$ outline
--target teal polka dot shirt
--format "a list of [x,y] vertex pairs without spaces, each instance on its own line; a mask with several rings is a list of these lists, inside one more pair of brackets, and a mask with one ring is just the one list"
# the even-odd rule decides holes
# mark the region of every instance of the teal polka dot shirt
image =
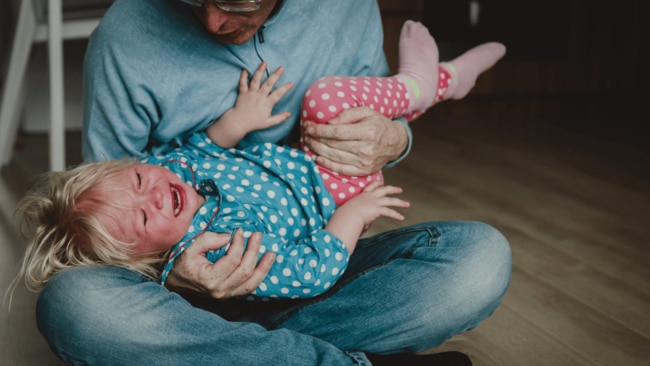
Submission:
[[[205,197],[206,201],[195,214],[193,221],[184,238],[172,248],[169,260],[165,265],[161,277],[161,283],[165,282],[175,260],[202,232],[209,231],[233,234],[239,228],[243,229],[246,242],[253,232],[262,232],[262,243],[259,255],[271,251],[276,253],[276,260],[267,276],[248,299],[259,300],[278,298],[309,298],[324,293],[342,275],[347,266],[349,254],[342,242],[324,228],[336,208],[333,198],[326,188],[313,160],[301,151],[268,143],[250,146],[242,150],[234,149],[224,149],[213,143],[205,133],[201,132],[191,136],[186,144],[165,155],[146,158],[145,163],[161,165],[171,170]],[[207,258],[214,263],[227,252],[229,245],[207,253]]]

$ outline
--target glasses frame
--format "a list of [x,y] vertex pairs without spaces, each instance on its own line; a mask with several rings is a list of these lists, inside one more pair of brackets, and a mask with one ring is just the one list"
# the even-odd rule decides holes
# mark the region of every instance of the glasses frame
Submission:
[[191,6],[200,7],[204,6],[207,1],[211,2],[219,9],[225,12],[238,13],[250,12],[255,11],[259,9],[261,5],[261,0],[179,0]]

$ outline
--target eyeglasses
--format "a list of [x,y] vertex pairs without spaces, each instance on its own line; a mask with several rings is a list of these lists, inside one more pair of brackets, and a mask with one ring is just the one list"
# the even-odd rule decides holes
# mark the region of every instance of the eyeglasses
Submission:
[[[249,12],[254,11],[259,9],[260,7],[261,0],[211,0],[217,8],[225,12],[231,12],[236,13]],[[206,0],[180,0],[189,5],[199,7],[205,5]]]

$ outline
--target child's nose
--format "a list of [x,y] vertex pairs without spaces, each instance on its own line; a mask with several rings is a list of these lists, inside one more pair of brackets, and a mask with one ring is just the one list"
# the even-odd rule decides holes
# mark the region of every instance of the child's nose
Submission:
[[164,206],[164,193],[163,191],[160,187],[156,186],[152,188],[152,189],[149,196],[151,202],[155,208],[159,210],[163,208]]

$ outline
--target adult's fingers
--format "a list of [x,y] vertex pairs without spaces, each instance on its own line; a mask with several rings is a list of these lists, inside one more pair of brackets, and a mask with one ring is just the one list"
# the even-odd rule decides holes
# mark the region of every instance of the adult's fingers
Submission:
[[238,267],[225,282],[231,290],[231,296],[238,296],[251,293],[262,281],[270,269],[275,257],[275,253],[268,253],[264,256],[264,260],[258,263],[258,258],[262,235],[261,233],[254,233],[249,239],[247,248]]
[[215,280],[215,274],[210,271],[212,264],[207,259],[205,255],[209,250],[217,249],[227,245],[230,241],[230,234],[205,233],[199,236],[192,245],[187,248],[175,261],[174,268],[169,274],[165,285],[170,288],[176,291],[181,292],[189,290],[206,294],[210,294]]

